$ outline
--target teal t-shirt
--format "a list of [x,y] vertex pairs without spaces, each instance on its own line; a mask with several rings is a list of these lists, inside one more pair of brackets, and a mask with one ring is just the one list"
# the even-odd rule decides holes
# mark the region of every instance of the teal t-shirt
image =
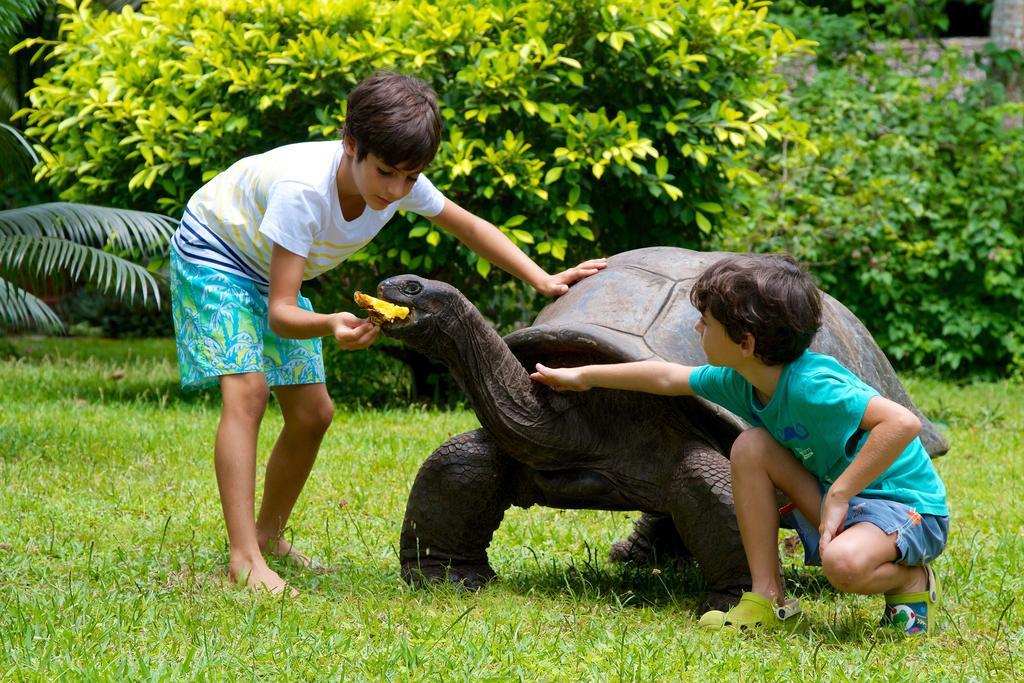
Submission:
[[[842,474],[866,441],[868,434],[859,427],[869,401],[880,394],[830,356],[806,351],[798,359],[784,366],[776,390],[767,405],[762,405],[751,384],[732,368],[707,365],[695,369],[690,377],[690,385],[695,394],[724,407],[754,426],[766,428],[778,442],[793,452],[826,489]],[[945,488],[919,438],[915,438],[889,468],[858,495],[897,501],[915,508],[919,513],[948,516]]]

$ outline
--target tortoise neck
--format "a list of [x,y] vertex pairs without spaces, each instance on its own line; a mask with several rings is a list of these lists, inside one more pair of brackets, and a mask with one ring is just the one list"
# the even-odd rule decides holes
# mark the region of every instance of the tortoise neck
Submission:
[[550,418],[551,412],[541,388],[530,379],[529,375],[501,337],[466,300],[463,306],[452,311],[450,322],[440,333],[446,338],[438,344],[437,355],[449,368],[470,399],[471,404],[482,424],[510,454],[520,452],[528,445],[531,450],[537,448],[538,426]]

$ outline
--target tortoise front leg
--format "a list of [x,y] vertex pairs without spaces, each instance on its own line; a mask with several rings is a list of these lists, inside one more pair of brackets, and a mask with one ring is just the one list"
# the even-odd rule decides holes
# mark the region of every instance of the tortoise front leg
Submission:
[[671,512],[681,539],[696,560],[705,579],[708,591],[703,607],[707,609],[727,609],[737,603],[742,591],[751,589],[750,573],[736,519],[731,487],[730,462],[722,454],[704,445],[691,446],[676,470],[672,485]]
[[437,448],[421,467],[410,493],[400,543],[401,576],[411,584],[446,581],[476,590],[496,576],[488,562],[487,549],[494,533],[502,521],[505,510],[512,504],[514,462],[500,453],[494,441],[485,430],[480,429],[455,436]]

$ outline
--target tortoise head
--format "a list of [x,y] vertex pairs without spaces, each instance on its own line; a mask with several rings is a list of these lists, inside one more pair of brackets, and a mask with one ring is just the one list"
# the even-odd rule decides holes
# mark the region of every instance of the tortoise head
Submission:
[[377,291],[379,298],[409,308],[410,312],[406,318],[385,324],[382,329],[387,335],[400,340],[426,353],[437,350],[430,348],[445,334],[441,332],[456,323],[470,311],[476,312],[458,289],[444,282],[424,278],[410,274],[389,277],[378,284]]

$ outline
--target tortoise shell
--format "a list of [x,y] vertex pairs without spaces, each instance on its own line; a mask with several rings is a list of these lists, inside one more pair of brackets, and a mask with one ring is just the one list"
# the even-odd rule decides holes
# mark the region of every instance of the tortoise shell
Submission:
[[[655,359],[695,366],[708,362],[694,328],[700,314],[689,301],[690,288],[697,277],[710,264],[730,254],[723,252],[700,252],[674,247],[652,247],[621,253],[609,258],[606,269],[573,285],[567,293],[543,308],[531,327],[508,334],[504,340],[526,368],[554,357],[578,356],[579,362],[616,362]],[[861,322],[841,303],[824,293],[822,326],[811,345],[812,350],[833,356],[882,395],[907,407],[922,420],[921,438],[928,453],[934,457],[945,453],[949,448],[935,426],[914,405],[887,358]],[[705,407],[719,415],[728,411],[703,401]],[[738,417],[727,415],[733,421],[742,424]]]

